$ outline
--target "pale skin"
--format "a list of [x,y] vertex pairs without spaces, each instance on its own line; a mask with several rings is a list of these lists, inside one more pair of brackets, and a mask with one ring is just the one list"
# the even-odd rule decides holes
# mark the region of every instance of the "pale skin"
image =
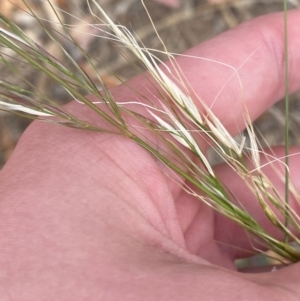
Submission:
[[[295,264],[274,273],[248,274],[236,272],[232,261],[246,253],[225,244],[247,249],[251,247],[243,231],[185,193],[165,174],[166,168],[140,147],[131,141],[113,135],[86,132],[35,122],[23,135],[14,153],[0,174],[1,179],[0,196],[0,300],[34,301],[73,300],[190,300],[298,300],[300,293],[299,279],[300,265]],[[239,71],[248,110],[253,120],[282,96],[284,92],[283,35],[283,14],[274,14],[256,19],[192,49],[189,54],[218,60],[237,68],[243,64]],[[195,92],[210,104],[233,70],[200,60],[180,58],[178,62]],[[234,135],[244,128],[244,103],[241,99],[240,87],[236,80],[231,80],[214,103],[213,110],[230,132]],[[292,92],[300,88],[300,29],[299,24],[300,10],[289,13],[290,77],[290,85]],[[262,215],[254,199],[226,166],[217,166],[216,171],[250,211],[274,236],[279,235]],[[114,96],[120,101],[136,98],[133,92],[122,86],[112,90]],[[300,191],[300,185],[298,172],[300,163],[299,155],[291,158],[291,172],[296,188]],[[140,76],[130,80],[130,85],[146,91],[148,86]],[[77,103],[69,105],[70,109],[90,118],[96,118]],[[276,152],[280,157],[283,151],[277,147]]]

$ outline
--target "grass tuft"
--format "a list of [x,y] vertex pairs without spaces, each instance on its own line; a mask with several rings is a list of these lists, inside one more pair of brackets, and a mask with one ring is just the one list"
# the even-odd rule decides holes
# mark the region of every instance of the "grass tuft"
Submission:
[[[240,143],[235,140],[209,107],[192,93],[175,59],[178,55],[167,51],[162,39],[157,35],[164,48],[160,53],[170,60],[170,68],[155,55],[155,50],[146,48],[126,27],[114,23],[96,0],[88,0],[87,4],[95,23],[85,23],[100,38],[105,39],[117,45],[121,52],[125,49],[137,58],[150,76],[154,86],[160,97],[160,105],[155,105],[144,95],[139,95],[143,101],[117,102],[114,98],[98,71],[94,60],[76,41],[72,36],[72,27],[64,23],[60,17],[63,12],[52,5],[50,1],[46,1],[56,18],[55,24],[47,22],[27,6],[28,14],[35,18],[43,31],[57,45],[64,55],[65,60],[58,59],[24,33],[13,21],[1,14],[0,43],[1,50],[0,57],[1,62],[26,85],[15,85],[4,78],[0,78],[0,109],[26,115],[33,118],[74,128],[102,132],[108,132],[124,136],[134,141],[153,154],[174,172],[174,179],[190,194],[238,224],[248,232],[250,237],[260,242],[263,246],[291,262],[300,261],[300,241],[295,233],[300,234],[300,218],[290,206],[288,200],[289,193],[298,200],[299,196],[289,180],[288,156],[289,141],[286,139],[285,174],[274,166],[274,170],[286,184],[286,195],[284,199],[263,171],[260,159],[262,151],[249,117],[245,115],[248,137],[243,137]],[[215,174],[206,154],[202,150],[199,141],[205,139],[234,171],[248,186],[268,219],[286,237],[283,241],[276,239],[253,218]],[[23,76],[18,67],[21,64],[29,65],[56,82],[75,100],[93,111],[109,126],[101,127],[72,114],[42,93],[34,92],[30,89],[32,84]],[[97,84],[91,79],[65,48],[62,41],[72,43],[89,63],[97,78]],[[175,155],[171,159],[135,129],[141,127],[158,136],[165,145]],[[142,106],[147,114],[143,115],[129,108],[134,103]],[[128,115],[137,121],[138,125],[134,127],[128,122]],[[288,95],[288,66],[286,66],[286,95]],[[288,138],[288,98],[286,98],[287,110],[287,123],[286,130]],[[237,69],[226,65],[233,70],[241,85]],[[268,158],[270,166],[274,159],[269,154],[264,154]],[[198,111],[196,103],[201,104],[203,111]],[[223,63],[212,61],[212,63],[223,65]],[[295,245],[290,245],[289,241],[294,241]],[[187,155],[188,150],[193,156]],[[206,58],[196,58],[208,61]]]

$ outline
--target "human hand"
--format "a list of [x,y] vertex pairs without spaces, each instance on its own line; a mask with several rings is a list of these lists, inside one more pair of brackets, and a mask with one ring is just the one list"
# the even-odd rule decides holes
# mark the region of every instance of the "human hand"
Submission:
[[[300,292],[298,283],[299,263],[274,273],[244,274],[236,272],[233,263],[234,259],[245,255],[239,249],[251,249],[248,238],[242,230],[181,190],[165,173],[164,167],[141,147],[122,137],[81,131],[35,122],[24,134],[11,158],[1,172],[0,247],[0,300],[34,301],[73,300],[279,300],[298,300]],[[256,19],[188,51],[189,55],[200,56],[223,62],[239,69],[245,100],[250,115],[253,120],[284,94],[283,28],[282,13]],[[221,88],[226,82],[232,71],[206,61],[180,57],[178,62],[195,92],[210,105]],[[244,128],[244,104],[241,100],[240,87],[235,79],[226,85],[218,100],[213,103],[213,111],[232,134],[236,134]],[[216,172],[255,217],[272,233],[277,234],[262,214],[252,197],[226,166],[217,166]],[[289,13],[290,73],[290,88],[294,91],[300,88],[300,75],[298,68],[300,61],[300,29],[298,25],[300,10]],[[124,85],[112,91],[116,99],[124,101],[138,97]],[[149,84],[141,77],[135,77],[128,84],[152,95]],[[300,160],[291,156],[291,172],[296,188],[300,189],[297,173]],[[75,112],[89,118],[96,118],[76,102],[68,106]],[[282,150],[277,148],[275,152],[280,156]]]

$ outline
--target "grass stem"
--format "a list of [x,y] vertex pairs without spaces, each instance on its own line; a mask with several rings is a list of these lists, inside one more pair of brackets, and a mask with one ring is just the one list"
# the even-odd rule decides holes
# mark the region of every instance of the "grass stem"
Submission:
[[[284,0],[284,44],[285,78],[285,133],[285,201],[286,205],[285,216],[285,227],[288,227],[289,223],[289,191],[290,193],[289,184],[289,143],[290,145],[289,136],[289,130],[290,126],[289,117],[289,64],[288,41],[288,28],[287,5],[287,0]],[[289,236],[285,235],[285,242],[288,242],[288,237]]]

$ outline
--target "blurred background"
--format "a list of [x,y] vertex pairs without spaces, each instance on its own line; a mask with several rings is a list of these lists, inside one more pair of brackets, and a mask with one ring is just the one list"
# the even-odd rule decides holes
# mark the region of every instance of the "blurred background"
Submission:
[[[272,0],[179,0],[144,0],[145,3],[158,32],[170,52],[181,53],[194,45],[236,26],[240,23],[261,15],[277,11],[282,11],[283,5],[282,1]],[[131,62],[119,55],[109,41],[95,37],[86,24],[94,21],[88,9],[87,0],[51,0],[51,3],[59,9],[59,16],[63,22],[74,25],[78,30],[71,33],[80,46],[97,58],[97,67],[107,86],[114,86],[140,72],[131,65],[135,58],[131,56]],[[97,0],[114,22],[122,24],[135,33],[148,48],[162,49],[162,46],[155,33],[145,10],[140,0]],[[29,9],[22,0],[0,0],[0,10],[2,14],[19,25],[23,31],[59,60],[64,58],[58,46],[41,30],[39,26],[25,11]],[[4,165],[12,152],[20,136],[28,125],[30,120],[0,111],[0,168]],[[278,103],[256,121],[256,128],[270,145],[283,144],[284,134],[284,116],[282,103]],[[65,103],[70,100],[70,96],[60,87],[45,76],[38,74],[34,69],[27,66],[19,66],[25,78],[32,83],[39,93],[44,93],[59,103]],[[299,144],[298,132],[300,119],[298,112],[299,107],[298,94],[292,96],[291,107],[291,136],[293,143]],[[34,13],[51,21],[55,21],[55,16],[49,5],[42,0],[26,0],[27,4]],[[64,47],[92,79],[97,82],[95,74],[82,55],[74,45],[64,40]],[[11,72],[5,65],[0,63],[1,76],[12,81],[16,80]],[[288,4],[291,9],[299,7],[300,0],[289,0]],[[112,74],[118,75],[118,79],[114,76]],[[212,155],[212,161],[216,159]],[[4,51],[1,47],[0,51]]]

